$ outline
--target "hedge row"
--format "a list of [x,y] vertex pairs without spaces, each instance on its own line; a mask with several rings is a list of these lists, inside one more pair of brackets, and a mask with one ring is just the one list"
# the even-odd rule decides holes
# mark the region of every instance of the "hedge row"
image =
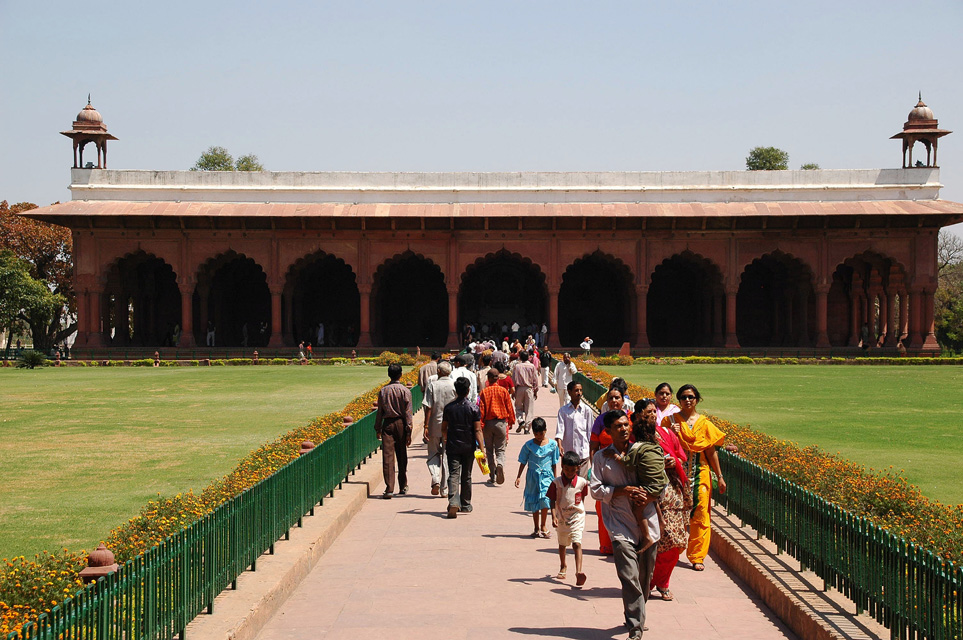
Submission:
[[[376,357],[358,358],[335,357],[329,358],[318,358],[302,361],[286,358],[262,358],[256,363],[250,358],[175,360],[159,360],[157,364],[161,367],[196,366],[234,366],[269,365],[367,365],[372,364],[382,366],[397,363],[407,367],[415,364],[416,358],[408,354],[397,354],[386,350]],[[75,367],[153,367],[155,363],[153,357],[133,360],[62,360],[60,366]],[[46,358],[40,366],[52,366],[54,361]],[[3,361],[2,367],[15,366],[9,361]]]
[[[706,414],[727,436],[727,442],[738,445],[741,456],[778,475],[805,488],[856,515],[867,518],[879,526],[956,563],[963,563],[963,505],[950,506],[925,497],[918,487],[910,484],[895,471],[881,472],[825,452],[816,446],[802,447],[791,441],[779,440],[757,430]],[[586,376],[598,379],[600,384],[607,387],[613,376],[592,363],[579,360],[576,365]],[[653,390],[629,383],[628,397],[635,399],[654,396]],[[932,473],[940,473],[935,467]]]
[[[224,502],[238,495],[298,457],[301,443],[306,439],[318,444],[342,430],[344,416],[350,416],[356,421],[371,411],[372,404],[376,400],[383,383],[355,398],[340,411],[318,417],[309,424],[292,430],[246,455],[229,474],[212,482],[200,493],[188,492],[148,502],[137,516],[112,530],[105,541],[106,546],[114,552],[117,562],[124,563],[155,546],[171,535],[187,527]],[[15,631],[83,588],[79,573],[86,565],[86,553],[65,550],[39,554],[30,560],[22,556],[4,560],[0,566],[0,639]],[[413,369],[402,376],[403,383],[417,384],[417,369]]]

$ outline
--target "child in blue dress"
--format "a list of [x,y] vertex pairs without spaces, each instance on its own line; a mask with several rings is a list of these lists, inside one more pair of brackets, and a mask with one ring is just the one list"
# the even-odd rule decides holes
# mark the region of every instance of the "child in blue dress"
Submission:
[[546,530],[546,525],[550,502],[546,494],[549,487],[556,476],[556,466],[561,458],[557,443],[547,437],[547,426],[543,418],[539,417],[532,421],[533,438],[523,445],[518,458],[520,465],[515,484],[517,489],[520,485],[521,477],[526,465],[528,466],[524,494],[523,508],[533,515],[534,529],[530,537],[550,538],[551,534]]

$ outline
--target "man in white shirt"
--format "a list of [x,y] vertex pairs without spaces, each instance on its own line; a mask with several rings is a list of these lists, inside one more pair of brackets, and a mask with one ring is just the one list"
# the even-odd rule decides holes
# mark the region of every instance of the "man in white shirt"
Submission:
[[554,372],[555,385],[560,404],[560,408],[565,406],[569,401],[569,397],[567,391],[568,385],[573,379],[574,374],[578,372],[576,366],[572,360],[569,352],[563,353],[563,360],[556,365]]
[[582,388],[580,382],[570,381],[567,388],[571,401],[560,409],[558,413],[557,429],[555,439],[562,454],[573,450],[580,458],[579,476],[586,477],[591,466],[590,451],[590,442],[591,432],[595,419],[595,413],[588,404],[581,402],[582,396]]
[[469,380],[470,386],[469,390],[468,401],[472,403],[476,402],[478,392],[477,379],[475,373],[466,368],[467,360],[472,356],[464,354],[460,354],[455,357],[454,364],[455,367],[450,375],[453,382],[461,376]]

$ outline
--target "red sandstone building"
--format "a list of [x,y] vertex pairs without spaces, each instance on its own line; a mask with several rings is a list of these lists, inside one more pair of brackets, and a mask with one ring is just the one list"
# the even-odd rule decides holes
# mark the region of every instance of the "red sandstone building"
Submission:
[[[628,341],[637,353],[707,349],[838,352],[866,343],[893,348],[901,339],[910,352],[936,352],[933,297],[937,284],[937,238],[940,227],[963,221],[963,205],[941,200],[935,145],[945,133],[921,100],[896,138],[904,139],[903,169],[725,172],[493,173],[367,173],[123,171],[106,170],[107,131],[99,114],[88,104],[66,135],[75,140],[70,202],[30,211],[29,216],[73,229],[79,329],[75,350],[109,347],[164,347],[180,327],[179,348],[205,344],[210,323],[218,347],[258,346],[281,347],[316,341],[317,325],[325,324],[326,346],[455,346],[462,324],[548,323],[550,345],[572,347],[591,334],[597,346],[616,347]],[[82,168],[83,145],[94,141],[99,163]],[[912,150],[917,141],[927,148],[927,162],[913,165]]]

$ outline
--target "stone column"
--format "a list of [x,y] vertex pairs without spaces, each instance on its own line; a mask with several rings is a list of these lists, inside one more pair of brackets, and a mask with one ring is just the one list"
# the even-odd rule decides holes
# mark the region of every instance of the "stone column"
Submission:
[[359,285],[360,301],[360,330],[358,343],[357,347],[371,347],[372,343],[370,331],[370,304],[371,284],[364,283]]
[[854,292],[851,295],[851,306],[850,313],[851,317],[850,328],[850,333],[848,346],[853,347],[858,346],[860,338],[861,318],[861,311],[863,307],[859,295]]
[[181,299],[181,335],[177,347],[182,348],[191,348],[196,346],[193,324],[193,295],[195,284],[192,278],[183,278],[178,281]]
[[636,337],[635,344],[636,348],[644,349],[648,349],[650,346],[647,335],[647,293],[648,287],[644,285],[636,286]]
[[737,336],[736,320],[737,316],[736,303],[738,288],[726,289],[726,335],[725,348],[732,349],[740,348]]
[[896,291],[891,291],[887,298],[887,331],[886,344],[889,346],[895,346],[899,338],[899,332],[897,324]]
[[[267,346],[273,348],[279,348],[283,346],[282,333],[282,324],[281,320],[282,316],[282,292],[283,284],[276,283],[271,286],[271,315],[270,338]],[[257,335],[258,328],[254,327],[249,333],[249,335]]]
[[940,348],[935,335],[935,303],[934,290],[923,290],[921,299],[923,324],[921,330],[924,335],[922,350],[929,352],[939,352]]
[[293,293],[293,288],[292,286],[291,294],[282,298],[283,306],[283,320],[282,339],[285,344],[293,345],[293,310],[294,306]]
[[922,288],[914,288],[910,290],[909,307],[909,326],[908,330],[909,338],[909,347],[920,349],[923,345],[923,336],[921,332],[922,322]]
[[816,321],[817,325],[816,348],[829,348],[831,345],[828,336],[828,294],[831,286],[823,284],[816,287]]
[[899,299],[900,303],[899,308],[899,335],[897,336],[899,340],[907,340],[909,332],[909,317],[908,319],[909,297],[907,291],[904,289],[899,292]]
[[90,316],[88,300],[89,292],[87,288],[89,285],[80,278],[75,278],[77,309],[77,332],[74,344],[78,347],[85,346],[88,341],[88,336],[90,329]]
[[884,290],[879,295],[880,306],[879,313],[879,335],[878,342],[879,346],[890,346],[889,338],[890,328],[892,325],[890,322],[890,309],[892,301],[888,291]]
[[88,308],[89,314],[87,326],[88,326],[88,334],[87,345],[93,347],[99,347],[105,345],[104,329],[102,322],[102,315],[104,304],[104,291],[102,286],[93,285],[88,292]]
[[448,330],[447,349],[456,350],[460,348],[460,335],[458,323],[458,293],[457,289],[448,289]]
[[554,351],[560,348],[558,329],[558,287],[549,284],[549,333],[548,340],[550,350]]
[[209,285],[204,285],[198,284],[197,288],[199,299],[199,327],[197,328],[200,334],[200,345],[206,346],[206,336],[209,319],[209,300],[210,292]]

